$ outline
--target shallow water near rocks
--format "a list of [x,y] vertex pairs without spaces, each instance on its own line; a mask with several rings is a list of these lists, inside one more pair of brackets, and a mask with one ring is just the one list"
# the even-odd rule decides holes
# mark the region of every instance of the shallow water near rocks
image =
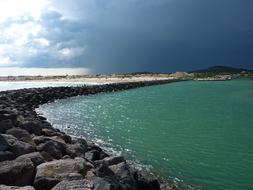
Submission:
[[189,81],[142,88],[113,93],[76,97],[69,99],[57,101],[53,103],[42,105],[37,111],[45,116],[52,123],[69,134],[85,137],[98,143],[108,150],[122,153],[126,158],[135,162],[149,167],[154,171],[164,177],[171,176],[182,181],[187,184],[197,185],[205,189],[230,189],[234,190],[253,189],[253,107],[253,80],[242,79],[230,81],[217,82],[213,81],[205,82],[199,82]]

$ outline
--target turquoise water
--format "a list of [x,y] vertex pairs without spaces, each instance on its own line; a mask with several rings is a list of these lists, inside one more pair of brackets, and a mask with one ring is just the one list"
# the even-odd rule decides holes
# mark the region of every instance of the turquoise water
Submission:
[[183,82],[149,87],[113,93],[77,97],[66,100],[62,100],[41,106],[38,111],[42,113],[56,126],[73,135],[82,136],[92,139],[106,148],[121,153],[130,160],[149,167],[155,172],[164,177],[171,177],[178,179],[187,184],[200,186],[205,189],[236,189],[240,190],[253,189],[253,81],[245,79],[221,82]]

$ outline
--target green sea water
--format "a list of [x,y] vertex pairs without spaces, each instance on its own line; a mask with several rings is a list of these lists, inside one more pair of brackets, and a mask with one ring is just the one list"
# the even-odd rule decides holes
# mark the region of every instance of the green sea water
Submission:
[[223,189],[240,190],[253,189],[253,81],[244,79],[218,82],[213,81],[207,82],[199,82],[189,81],[142,88],[113,93],[77,97],[43,105],[37,111],[42,113],[56,126],[70,134],[78,136],[83,136],[102,145],[109,151],[115,151],[122,154],[128,159],[142,165],[150,167],[153,171],[166,178],[177,179],[184,183],[200,187],[204,189]]

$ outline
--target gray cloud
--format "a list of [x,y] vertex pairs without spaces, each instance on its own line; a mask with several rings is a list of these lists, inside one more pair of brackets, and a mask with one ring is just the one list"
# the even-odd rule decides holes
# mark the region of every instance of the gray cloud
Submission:
[[[45,9],[41,17],[39,24],[44,28],[41,32],[39,38],[44,38],[51,42],[49,46],[40,47],[32,42],[25,45],[36,49],[37,53],[25,59],[24,66],[51,67],[87,67],[92,69],[94,73],[99,73],[147,71],[151,71],[166,72],[180,70],[190,70],[198,68],[203,68],[213,65],[225,65],[239,67],[253,68],[253,25],[252,0],[246,0],[242,1],[236,0],[214,0],[210,1],[196,0],[192,1],[186,0],[128,0],[124,1],[114,0],[78,0],[74,1],[62,0],[52,0],[54,10]],[[28,22],[23,20],[18,22]]]

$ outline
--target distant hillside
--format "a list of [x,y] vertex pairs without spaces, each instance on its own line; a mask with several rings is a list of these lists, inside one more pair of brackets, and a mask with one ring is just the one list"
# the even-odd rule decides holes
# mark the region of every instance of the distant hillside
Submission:
[[200,78],[215,77],[217,75],[229,75],[240,74],[244,74],[242,75],[251,78],[253,78],[253,70],[239,68],[235,68],[226,66],[214,66],[206,69],[193,71],[189,73],[193,73],[195,78]]
[[211,67],[207,68],[209,69],[199,70],[193,71],[190,73],[203,73],[218,74],[234,74],[244,72],[251,72],[249,73],[253,72],[253,70],[244,69],[240,68],[236,68],[225,66],[215,66]]

